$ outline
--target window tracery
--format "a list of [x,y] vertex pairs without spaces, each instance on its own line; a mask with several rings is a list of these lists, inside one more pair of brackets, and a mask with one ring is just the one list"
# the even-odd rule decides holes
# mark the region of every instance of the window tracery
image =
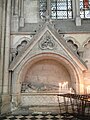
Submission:
[[72,18],[72,0],[52,0],[51,3],[51,18],[54,19],[67,19],[70,18],[68,19]]
[[45,15],[47,8],[47,0],[40,0],[40,17],[42,20],[45,16]]
[[80,16],[82,19],[86,18],[86,19],[90,18],[90,0],[80,0]]
[[[72,10],[72,0],[50,0],[50,17],[53,19],[71,19],[73,17]],[[40,18],[42,18],[42,20],[45,16],[45,14],[47,10],[47,0],[40,0]]]

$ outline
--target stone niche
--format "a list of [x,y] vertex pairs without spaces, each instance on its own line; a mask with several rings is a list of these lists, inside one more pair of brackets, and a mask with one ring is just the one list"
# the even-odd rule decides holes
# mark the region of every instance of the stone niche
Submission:
[[[59,92],[59,83],[63,83],[62,84],[67,81],[68,82],[68,86],[70,89],[71,85],[71,80],[70,75],[68,71],[64,65],[63,65],[59,62],[55,60],[49,59],[43,59],[45,60],[41,60],[35,63],[28,68],[30,69],[28,69],[24,78],[24,81],[22,82],[21,91],[21,104],[24,106],[31,106],[35,105],[35,106],[39,105],[38,106],[42,105],[51,106],[49,105],[53,106],[54,104],[54,106],[58,104],[58,102],[56,94],[60,93]],[[67,92],[66,90],[65,92]]]

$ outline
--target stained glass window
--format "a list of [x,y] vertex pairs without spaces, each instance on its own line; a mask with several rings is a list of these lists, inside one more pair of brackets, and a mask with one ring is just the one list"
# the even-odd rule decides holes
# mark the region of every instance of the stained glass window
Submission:
[[90,18],[90,0],[80,0],[80,17],[84,19],[84,18],[88,18],[86,19]]
[[[50,9],[51,12],[50,17],[53,19],[69,19],[67,18],[71,19],[72,17],[72,0],[51,0],[50,3],[51,4]],[[40,17],[43,18],[44,18],[46,10],[47,10],[47,0],[40,0]]]
[[51,0],[51,18],[54,19],[65,19],[72,18],[72,0]]
[[40,0],[40,16],[42,20],[45,16],[45,15],[47,8],[47,0]]

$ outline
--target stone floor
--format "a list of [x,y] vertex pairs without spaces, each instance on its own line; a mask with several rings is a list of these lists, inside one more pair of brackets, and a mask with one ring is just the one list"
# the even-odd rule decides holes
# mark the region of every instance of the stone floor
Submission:
[[78,120],[76,119],[67,118],[69,119],[63,119],[63,117],[58,114],[54,113],[56,114],[37,114],[23,115],[9,115],[0,117],[0,120]]
[[59,120],[60,119],[60,115],[56,114],[32,114],[30,115],[17,115],[5,116],[1,117],[0,120],[2,119],[3,120]]

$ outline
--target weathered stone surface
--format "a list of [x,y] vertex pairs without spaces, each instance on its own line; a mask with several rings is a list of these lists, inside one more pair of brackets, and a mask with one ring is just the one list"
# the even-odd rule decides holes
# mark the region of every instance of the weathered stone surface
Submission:
[[[48,95],[43,94],[46,93],[58,93],[58,87],[59,82],[63,82],[68,81],[69,85],[69,89],[71,87],[78,93],[87,93],[87,87],[90,86],[90,28],[90,20],[83,20],[81,22],[79,6],[79,2],[73,0],[73,19],[61,20],[50,20],[50,3],[48,4],[45,18],[40,20],[39,7],[39,0],[5,0],[0,0],[0,48],[1,52],[0,57],[0,85],[0,91],[1,95],[0,104],[1,112],[3,113],[7,112],[11,110],[12,111],[18,109],[18,107],[38,105],[41,105],[45,107],[44,110],[48,111],[50,105],[52,105],[50,109],[54,108],[57,112],[57,100],[56,96]],[[38,107],[33,109],[34,111],[43,110],[43,109]],[[36,93],[31,96],[30,93]],[[33,91],[30,87],[35,88]],[[40,95],[41,92],[43,95]],[[39,94],[37,98],[38,92]]]

